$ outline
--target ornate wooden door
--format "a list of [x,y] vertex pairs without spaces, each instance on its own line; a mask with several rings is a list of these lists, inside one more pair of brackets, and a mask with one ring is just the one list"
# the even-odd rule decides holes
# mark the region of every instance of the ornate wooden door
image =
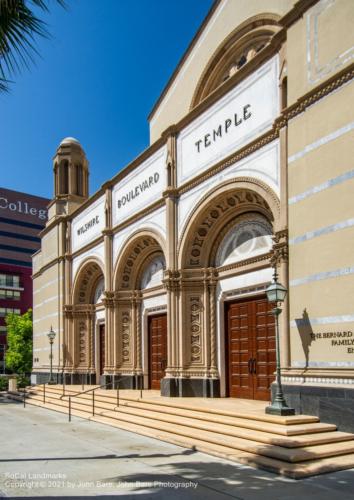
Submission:
[[100,323],[99,328],[99,350],[100,370],[100,375],[104,374],[105,364],[105,325]]
[[160,389],[160,381],[165,375],[165,371],[167,364],[167,314],[160,314],[162,315],[150,316],[148,324],[149,340],[149,385],[150,389]]
[[271,312],[272,307],[268,302],[266,297],[262,297],[227,303],[226,308],[226,358],[227,380],[227,391],[229,396],[250,399],[270,400],[270,385],[274,379],[275,363],[275,333],[274,318]]

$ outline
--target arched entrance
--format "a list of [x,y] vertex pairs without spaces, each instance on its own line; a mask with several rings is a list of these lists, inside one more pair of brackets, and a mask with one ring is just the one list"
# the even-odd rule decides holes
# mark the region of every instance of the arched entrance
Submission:
[[115,275],[115,293],[118,305],[115,311],[115,321],[117,345],[117,369],[121,376],[121,387],[160,389],[161,381],[165,376],[168,360],[167,309],[166,291],[163,283],[164,271],[166,267],[164,249],[165,245],[161,236],[150,231],[140,231],[126,244],[118,260]]
[[68,333],[66,342],[68,353],[66,363],[66,369],[71,375],[71,383],[84,383],[88,384],[99,383],[105,369],[105,346],[106,342],[105,323],[105,307],[103,302],[104,292],[104,279],[102,263],[95,259],[89,259],[81,265],[74,280],[73,293],[73,306],[66,306]]
[[194,318],[185,328],[183,344],[190,346],[189,354],[186,350],[185,363],[188,367],[184,375],[195,373],[198,365],[199,373],[212,380],[211,384],[219,389],[219,395],[226,396],[270,400],[270,384],[274,381],[275,361],[275,337],[274,322],[270,307],[265,296],[265,289],[271,279],[270,259],[273,249],[273,235],[279,219],[279,205],[276,195],[261,182],[249,179],[230,182],[204,197],[196,208],[184,232],[180,247],[180,263],[185,280],[185,295],[183,316]]

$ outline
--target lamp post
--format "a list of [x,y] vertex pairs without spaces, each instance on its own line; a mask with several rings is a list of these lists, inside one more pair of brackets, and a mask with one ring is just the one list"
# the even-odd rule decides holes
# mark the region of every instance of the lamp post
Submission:
[[50,377],[48,383],[48,384],[52,385],[56,383],[55,382],[53,378],[52,368],[53,360],[53,345],[56,334],[53,330],[51,325],[51,327],[50,331],[47,335],[49,340],[50,346]]
[[278,318],[282,311],[278,304],[283,303],[287,293],[287,289],[282,284],[278,283],[278,276],[275,268],[274,270],[273,281],[266,290],[267,297],[268,301],[276,304],[272,311],[275,318],[276,338],[276,381],[277,387],[275,396],[270,406],[266,407],[265,412],[268,414],[285,416],[287,415],[295,415],[295,410],[288,407],[283,394],[281,379],[280,351],[279,328]]

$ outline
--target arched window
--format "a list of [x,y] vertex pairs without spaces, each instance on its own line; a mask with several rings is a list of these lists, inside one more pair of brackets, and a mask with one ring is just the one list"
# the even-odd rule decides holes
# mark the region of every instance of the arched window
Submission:
[[282,110],[286,108],[287,106],[287,77],[283,78],[281,86],[281,108]]
[[78,164],[76,166],[76,194],[80,196],[83,196],[84,186],[83,167],[82,165]]
[[104,291],[105,286],[104,281],[104,277],[101,277],[98,282],[95,289],[93,297],[93,304],[96,304],[102,302]]
[[165,268],[166,267],[165,262],[163,255],[158,255],[151,260],[146,267],[143,272],[141,280],[141,290],[161,285]]
[[279,16],[272,14],[262,14],[250,19],[244,23],[231,33],[213,55],[201,77],[194,94],[191,105],[191,110],[216,89],[236,73],[256,56],[270,41],[273,36],[280,28],[278,24]]
[[69,165],[67,160],[62,160],[60,164],[59,171],[59,179],[60,193],[58,194],[62,194],[64,195],[69,193]]
[[271,224],[267,220],[267,219],[259,214],[249,214],[246,216],[241,216],[227,232],[220,243],[216,256],[216,266],[218,267],[241,261],[254,256],[269,252],[272,247],[272,235],[273,233]]

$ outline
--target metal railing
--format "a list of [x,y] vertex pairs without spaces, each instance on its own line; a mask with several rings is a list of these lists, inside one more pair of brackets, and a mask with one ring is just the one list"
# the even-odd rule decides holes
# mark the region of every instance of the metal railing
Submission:
[[[88,389],[89,390],[78,392],[74,394],[67,395],[63,394],[60,398],[61,400],[66,397],[68,397],[68,416],[69,422],[71,422],[72,408],[72,398],[75,397],[92,392],[92,416],[95,416],[95,392],[96,390],[105,388],[109,386],[113,389],[114,383],[113,381],[107,383],[103,385]],[[116,406],[119,406],[119,382],[118,380],[117,393],[117,399],[118,405]]]
[[[96,390],[105,388],[110,386],[114,391],[114,385],[116,385],[116,406],[114,410],[120,406],[120,385],[121,379],[115,380],[102,385],[85,390],[72,394],[65,394],[65,377],[63,377],[63,393],[59,399],[62,400],[65,398],[68,398],[68,419],[71,423],[72,409],[72,398],[80,396],[92,392],[92,416],[95,416],[95,392]],[[46,402],[46,385],[47,384],[43,383],[43,404],[47,403]],[[23,407],[26,408],[26,399],[27,393],[25,387],[23,390]],[[140,391],[140,399],[143,399],[143,388],[141,387],[138,389],[134,389]],[[82,380],[82,388],[84,388],[83,378]]]
[[[26,408],[26,398],[27,394],[25,386],[23,389],[23,407]],[[43,402],[45,405],[46,401],[46,388],[45,390],[46,385],[47,384],[43,383]]]

